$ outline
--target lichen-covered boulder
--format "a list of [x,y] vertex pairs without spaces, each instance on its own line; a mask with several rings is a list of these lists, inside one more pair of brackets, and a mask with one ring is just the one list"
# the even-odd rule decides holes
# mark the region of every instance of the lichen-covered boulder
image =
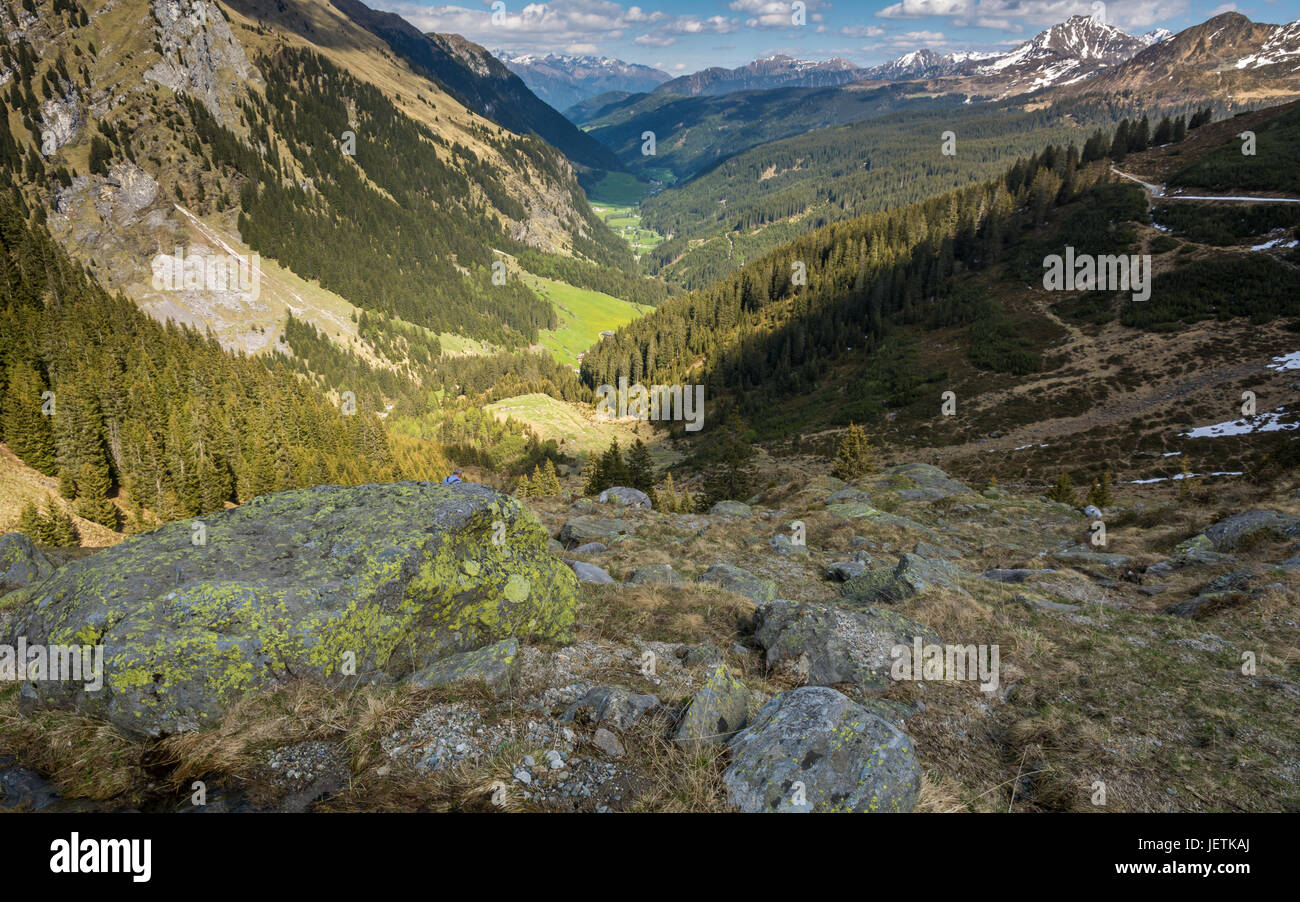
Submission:
[[764,649],[767,666],[811,685],[830,686],[849,683],[872,689],[888,686],[893,658],[890,651],[897,645],[911,646],[918,636],[924,644],[941,644],[941,639],[932,629],[893,611],[874,608],[848,609],[822,604],[802,604],[782,600],[759,606],[754,617],[754,639]]
[[216,719],[233,701],[285,679],[310,678],[338,685],[400,679],[440,659],[509,637],[568,640],[574,621],[578,582],[573,572],[547,550],[547,534],[533,514],[513,499],[483,485],[408,482],[354,487],[324,486],[263,496],[234,509],[168,525],[67,565],[40,583],[19,590],[24,596],[4,642],[23,635],[29,644],[103,645],[103,688],[89,692],[82,683],[42,681],[23,684],[25,701],[75,708],[134,732],[159,735],[197,728]]
[[50,561],[37,549],[28,536],[19,531],[0,535],[0,596],[49,575],[55,569]]
[[675,735],[676,742],[688,748],[698,750],[711,745],[724,743],[729,737],[743,727],[747,721],[751,693],[745,685],[733,676],[725,665],[718,664],[705,683],[695,694],[684,713]]
[[907,812],[913,809],[919,796],[921,773],[908,737],[901,730],[831,688],[805,687],[778,694],[760,710],[752,724],[729,741],[733,760],[723,776],[730,802],[743,812]]
[[628,575],[627,582],[633,585],[660,583],[672,585],[685,585],[688,581],[669,564],[652,564],[637,568]]

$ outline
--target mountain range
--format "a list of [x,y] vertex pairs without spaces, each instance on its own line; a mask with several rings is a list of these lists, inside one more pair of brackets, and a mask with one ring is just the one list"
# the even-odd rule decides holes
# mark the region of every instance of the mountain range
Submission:
[[512,72],[519,76],[533,93],[557,110],[564,110],[589,98],[609,92],[645,93],[672,79],[670,75],[655,68],[610,58],[587,55],[512,53],[496,49],[493,53]]

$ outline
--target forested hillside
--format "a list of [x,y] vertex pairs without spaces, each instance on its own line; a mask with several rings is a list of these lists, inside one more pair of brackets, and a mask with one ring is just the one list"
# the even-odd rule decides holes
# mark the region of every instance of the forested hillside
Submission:
[[186,328],[154,322],[126,299],[106,293],[56,246],[18,198],[6,191],[0,203],[0,439],[27,464],[59,480],[59,490],[84,517],[112,528],[140,529],[157,522],[213,511],[267,492],[322,483],[358,484],[445,472],[441,454],[428,442],[406,447],[402,466],[375,410],[362,404],[349,416],[283,364],[227,354],[214,341]]

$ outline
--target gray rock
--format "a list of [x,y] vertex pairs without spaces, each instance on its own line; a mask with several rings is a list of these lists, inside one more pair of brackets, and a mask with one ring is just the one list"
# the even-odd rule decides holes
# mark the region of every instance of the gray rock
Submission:
[[723,653],[718,647],[710,643],[705,643],[686,649],[682,657],[683,664],[688,667],[704,666],[715,667],[723,663]]
[[1102,511],[1094,505],[1086,505],[1082,511],[1083,515],[1091,520],[1099,519],[1104,516]]
[[844,582],[862,574],[867,568],[867,564],[861,561],[853,560],[849,561],[834,562],[827,567],[827,574],[830,579],[837,581]]
[[512,637],[473,651],[462,653],[438,660],[411,675],[405,682],[424,688],[447,687],[482,681],[495,693],[500,694],[508,690],[517,673],[519,664],[517,639]]
[[1229,555],[1220,553],[1214,550],[1214,543],[1204,534],[1199,534],[1176,545],[1172,557],[1174,562],[1185,565],[1211,565],[1230,562],[1234,559]]
[[795,544],[789,536],[783,533],[779,533],[770,539],[768,543],[775,553],[781,556],[808,556],[807,545]]
[[750,699],[750,690],[732,675],[725,665],[718,665],[703,686],[695,693],[686,710],[675,734],[677,742],[689,748],[698,749],[709,745],[720,744],[746,724]]
[[0,596],[46,577],[56,569],[42,552],[37,549],[28,536],[20,532],[12,532],[0,536]]
[[620,536],[634,532],[633,526],[626,521],[614,518],[610,519],[590,517],[580,517],[565,521],[558,536],[559,541],[567,548],[573,548],[594,542],[610,545]]
[[607,584],[613,584],[617,582],[604,569],[592,564],[579,561],[566,561],[581,582]]
[[570,705],[560,717],[561,722],[573,722],[607,726],[622,731],[632,726],[648,713],[660,705],[660,698],[651,694],[638,694],[619,687],[600,686],[590,690]]
[[893,570],[875,569],[867,570],[845,582],[841,594],[855,603],[896,603],[937,588],[968,595],[957,580],[963,571],[950,561],[942,559],[930,560],[911,553],[904,553]]
[[751,517],[753,512],[749,505],[741,502],[729,500],[724,500],[716,503],[710,508],[709,513],[712,516],[721,516],[743,518]]
[[635,509],[652,509],[653,505],[650,496],[642,491],[634,488],[623,486],[614,486],[601,492],[597,499],[600,504],[614,504]]
[[1129,563],[1130,559],[1123,555],[1113,553],[1090,551],[1085,545],[1074,549],[1069,549],[1056,552],[1051,556],[1060,562],[1070,564],[1099,566],[1113,569],[1125,566]]
[[12,758],[0,756],[0,812],[40,811],[49,807],[59,799],[56,787],[36,772],[16,764]]
[[607,758],[621,758],[625,752],[623,745],[613,733],[603,727],[596,730],[591,743]]
[[656,564],[643,566],[635,569],[627,578],[627,583],[637,585],[655,583],[660,583],[674,585],[684,585],[688,583],[687,579],[679,573],[669,564]]
[[776,586],[773,581],[756,576],[748,571],[728,565],[717,564],[710,567],[697,578],[697,582],[717,584],[727,590],[747,597],[756,603],[775,600],[776,596]]
[[261,496],[236,508],[205,515],[206,545],[192,545],[192,521],[178,521],[65,565],[43,581],[23,587],[2,645],[24,635],[30,645],[102,644],[104,685],[96,691],[78,682],[35,681],[23,686],[28,703],[76,709],[136,734],[162,735],[212,724],[233,702],[289,679],[308,679],[339,687],[397,680],[438,660],[513,636],[568,641],[575,617],[579,583],[573,573],[546,550],[546,534],[533,514],[513,499],[482,485],[405,482],[366,486],[325,486]]
[[870,497],[864,492],[858,489],[849,487],[836,490],[826,497],[826,504],[849,503],[858,503],[870,505]]
[[889,684],[893,647],[900,645],[911,646],[917,636],[926,644],[942,644],[933,630],[895,612],[876,608],[848,609],[830,605],[776,601],[759,606],[754,618],[754,638],[763,650],[768,667],[798,678],[811,685],[829,686],[850,683],[866,688],[880,688]]
[[572,554],[586,555],[590,555],[602,553],[608,550],[607,546],[599,542],[589,542],[572,549]]
[[992,581],[1004,583],[1023,583],[1027,578],[1045,574],[1055,573],[1056,571],[1050,568],[1042,569],[1002,569],[996,568],[985,571],[982,575],[983,578]]
[[[908,812],[914,808],[920,791],[921,772],[907,736],[897,728],[831,688],[807,687],[778,694],[763,707],[752,724],[729,741],[733,759],[723,776],[731,804],[745,812]],[[803,793],[798,793],[795,784],[802,784]]]
[[1211,543],[1216,551],[1232,551],[1242,543],[1262,533],[1270,533],[1282,538],[1293,538],[1300,535],[1300,516],[1279,513],[1271,511],[1255,510],[1233,515],[1214,524],[1205,531],[1205,535]]

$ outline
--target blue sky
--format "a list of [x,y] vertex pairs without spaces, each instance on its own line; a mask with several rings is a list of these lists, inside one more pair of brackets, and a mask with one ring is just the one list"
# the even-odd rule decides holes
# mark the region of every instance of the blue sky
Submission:
[[[520,0],[462,0],[454,4],[398,0],[368,0],[373,6],[401,14],[423,30],[459,33],[491,49],[603,55],[653,66],[677,75],[716,65],[734,67],[777,52],[814,60],[839,56],[860,64],[878,63],[923,46],[937,51],[1006,49],[1072,14],[1091,14],[1095,0],[804,0],[804,25],[794,26],[791,0],[638,0],[637,4],[602,0],[549,0],[545,3]],[[1300,18],[1300,0],[1252,0],[1236,3],[1217,0],[1107,0],[1105,20],[1135,34],[1161,26],[1176,32],[1222,11],[1236,10],[1259,22],[1284,23]]]

